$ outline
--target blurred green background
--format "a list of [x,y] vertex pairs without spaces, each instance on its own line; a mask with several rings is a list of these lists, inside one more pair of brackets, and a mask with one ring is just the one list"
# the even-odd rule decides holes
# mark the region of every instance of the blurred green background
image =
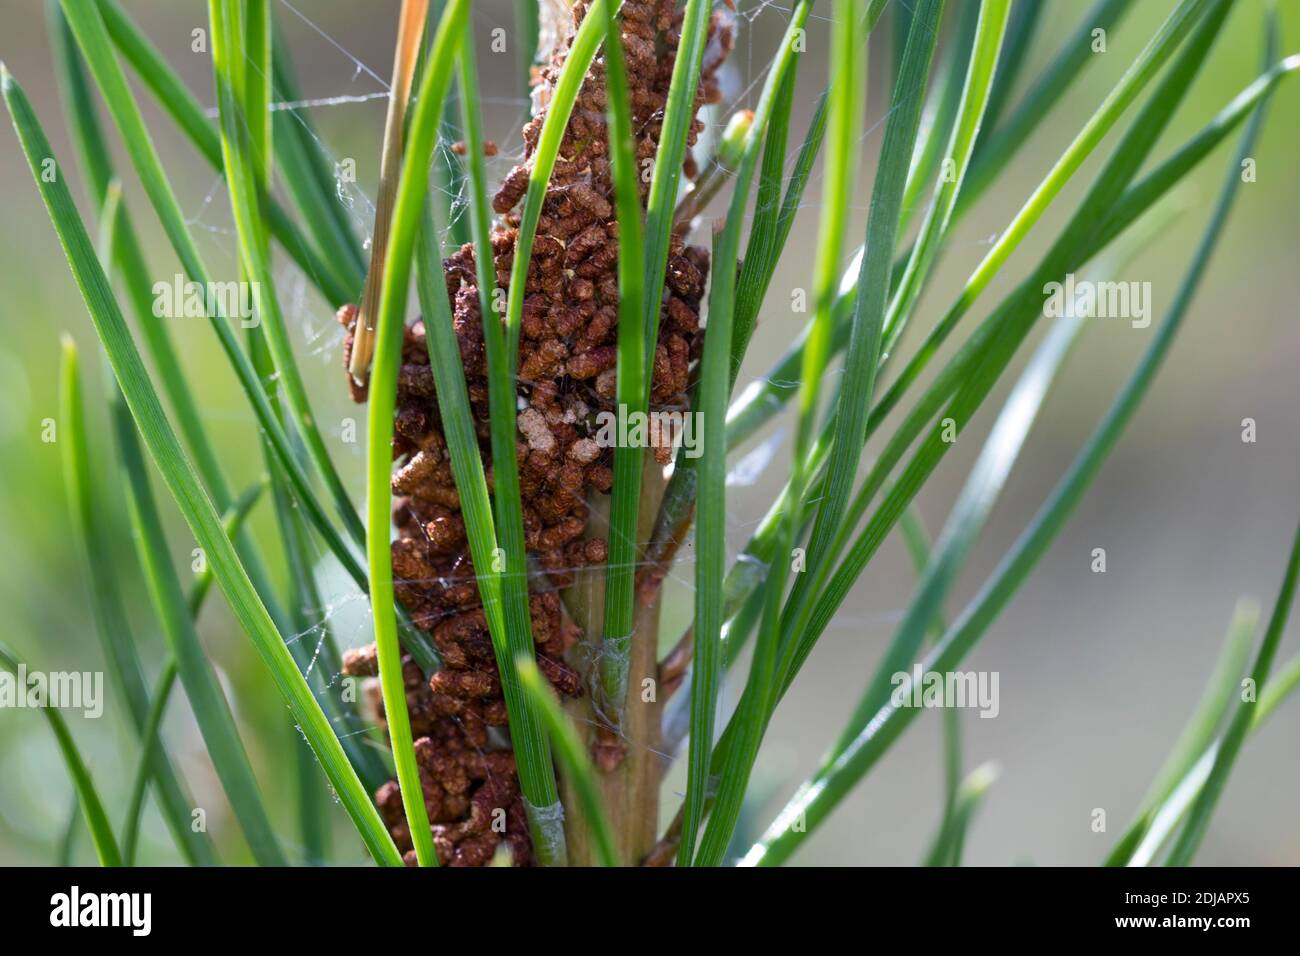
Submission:
[[[1001,713],[994,721],[963,714],[968,766],[994,759],[1002,771],[967,840],[968,863],[1095,864],[1113,844],[1197,700],[1238,596],[1272,603],[1300,503],[1300,415],[1297,241],[1300,218],[1300,83],[1290,78],[1279,89],[1256,153],[1258,182],[1246,185],[1169,363],[1072,522],[965,666],[1000,673]],[[5,334],[0,341],[0,537],[13,561],[0,580],[4,639],[40,670],[103,668],[71,531],[56,445],[41,442],[42,420],[57,417],[58,335],[70,331],[84,352],[94,456],[107,501],[122,502],[105,425],[96,339],[8,122],[0,133],[0,285],[5,291]],[[838,733],[909,599],[914,579],[902,543],[891,538],[864,576],[778,713],[756,775],[753,826],[763,826]],[[344,193],[361,235],[368,235],[377,170],[398,0],[364,4],[283,0],[275,5],[322,138],[337,158],[355,158],[359,184]],[[949,608],[958,611],[1036,510],[1107,406],[1153,332],[1099,319],[1086,330],[1045,408]],[[1022,201],[1174,5],[1166,0],[1143,0],[1131,12],[997,185],[954,231],[915,328],[932,324]],[[805,864],[912,863],[922,858],[941,809],[939,719],[928,714],[795,858]],[[1300,701],[1291,700],[1246,747],[1198,861],[1225,864],[1300,864]],[[49,864],[73,804],[72,791],[48,729],[31,711],[0,711],[0,864]],[[200,634],[220,670],[267,797],[293,847],[292,747],[302,746],[259,662],[217,597],[205,609]],[[341,470],[361,500],[364,444],[341,441],[344,418],[364,420],[347,398],[339,362],[340,333],[327,306],[282,262],[278,285],[316,408]],[[173,320],[172,332],[234,486],[241,487],[262,470],[253,420],[204,320]],[[146,118],[208,264],[221,278],[235,275],[234,241],[225,187],[142,93]],[[1159,159],[1203,125],[1259,72],[1264,0],[1240,0],[1199,79],[1156,151]],[[1169,201],[1178,218],[1120,277],[1153,283],[1157,324],[1171,300],[1231,155],[1220,148]],[[72,162],[40,0],[0,0],[0,55],[30,95],[65,166]],[[515,51],[494,55],[487,42],[495,26],[513,36],[513,3],[475,0],[473,12],[490,136],[501,146],[489,172],[500,178],[519,156],[522,99]],[[808,284],[821,190],[816,176],[764,311],[741,384],[763,373],[796,333],[787,290]],[[191,31],[206,24],[205,3],[126,0],[122,3],[206,105],[214,103],[209,57],[191,50]],[[110,684],[104,720],[69,719],[118,824],[137,759],[132,736]],[[179,693],[166,722],[166,736],[227,860],[249,859]],[[729,98],[751,107],[789,5],[741,3],[738,44],[724,85]],[[970,329],[1033,263],[1114,145],[1113,132],[966,321]],[[786,473],[788,423],[778,425],[771,464],[729,491],[730,544],[741,547]],[[937,534],[995,412],[991,401],[918,499],[926,525]],[[114,507],[119,569],[149,677],[164,657],[119,505]],[[854,206],[854,235],[861,236],[887,86],[888,47],[877,43],[872,52],[870,124]],[[125,193],[157,277],[167,279],[179,269],[112,133]],[[1049,0],[1031,48],[1026,77],[1038,75],[1086,8],[1084,3]],[[344,647],[368,641],[368,609],[360,595],[340,586],[323,611]],[[802,63],[793,136],[802,137],[827,59],[813,54]],[[688,549],[667,592],[669,629],[689,615],[692,568]],[[165,828],[151,809],[142,853],[147,862],[175,861]],[[188,577],[192,538],[164,494],[176,565]],[[1282,0],[1282,52],[1300,49],[1300,3]],[[337,860],[365,859],[341,812],[335,813]],[[270,508],[260,505],[251,527],[275,554]],[[817,5],[809,51],[823,50],[829,4]],[[1108,551],[1107,574],[1088,570],[1095,547]],[[1295,622],[1284,640],[1282,660],[1300,650]],[[1109,833],[1092,832],[1092,809],[1106,809]],[[1241,442],[1241,420],[1257,421],[1258,442]],[[666,784],[665,805],[675,810],[680,771]],[[83,833],[75,859],[93,860]]]

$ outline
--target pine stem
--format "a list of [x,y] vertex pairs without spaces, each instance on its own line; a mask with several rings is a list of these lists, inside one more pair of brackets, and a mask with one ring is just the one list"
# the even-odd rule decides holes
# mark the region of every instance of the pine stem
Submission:
[[[612,740],[600,732],[608,723],[596,710],[592,694],[565,703],[569,714],[586,732],[585,737],[594,754],[600,786],[620,859],[636,866],[654,846],[657,834],[662,763],[659,744],[662,694],[657,684],[657,651],[662,590],[657,588],[652,603],[637,601],[632,634],[622,739]],[[603,565],[580,571],[575,585],[564,593],[566,608],[587,637],[571,654],[571,661],[595,680],[600,660],[591,653],[598,648],[604,614],[605,578]],[[576,815],[578,796],[571,781],[561,776],[561,801],[570,812],[565,822],[571,866],[593,866],[599,863],[590,830]],[[662,469],[648,449],[644,459],[637,541],[648,541],[666,482]],[[608,520],[609,497],[603,494],[591,503],[590,535],[601,536]]]

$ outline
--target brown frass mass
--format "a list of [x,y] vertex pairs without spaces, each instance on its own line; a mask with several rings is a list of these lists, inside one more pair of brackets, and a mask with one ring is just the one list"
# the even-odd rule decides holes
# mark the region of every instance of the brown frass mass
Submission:
[[[537,570],[530,582],[531,623],[539,667],[561,696],[583,695],[583,677],[566,657],[583,636],[562,607],[559,592],[573,584],[575,570],[607,560],[606,541],[587,535],[589,493],[611,491],[613,451],[593,441],[595,414],[614,408],[618,299],[618,235],[608,154],[604,65],[598,57],[585,79],[565,132],[539,220],[526,282],[519,349],[517,454],[527,552]],[[427,681],[411,658],[403,661],[409,710],[423,790],[440,863],[451,866],[486,866],[503,847],[517,866],[532,862],[525,808],[506,735],[507,714],[494,653],[479,595],[441,424],[421,320],[406,328],[395,411],[392,558],[396,595],[441,652],[444,667]],[[682,23],[672,0],[628,0],[621,9],[637,166],[655,156]],[[685,223],[672,235],[651,386],[651,405],[686,409],[691,364],[701,346],[700,308],[710,265],[707,250],[684,245]],[[447,290],[489,489],[493,487],[485,353],[474,247],[467,244],[443,261]],[[524,160],[507,174],[492,202],[499,218],[491,238],[497,283],[508,288],[523,197],[551,92],[588,3],[573,4],[573,27],[534,75],[536,113],[523,130]],[[731,22],[714,14],[695,106],[719,99],[715,73],[732,47]],[[409,864],[415,860],[397,783],[390,780],[376,794],[377,805]],[[345,654],[344,673],[356,676],[377,674],[374,646]],[[346,305],[337,316],[345,328],[344,365],[350,356],[358,309]],[[365,401],[367,388],[348,378],[354,401]],[[696,119],[687,137],[691,144],[704,126]],[[655,448],[657,459],[666,463],[671,448]]]

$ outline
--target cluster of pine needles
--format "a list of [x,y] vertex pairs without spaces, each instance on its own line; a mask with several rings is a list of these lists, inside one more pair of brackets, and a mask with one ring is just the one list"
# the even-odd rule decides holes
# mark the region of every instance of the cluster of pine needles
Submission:
[[[366,716],[328,684],[342,669],[334,638],[294,640],[317,626],[319,549],[370,597],[391,754],[419,863],[436,865],[404,701],[402,654],[434,673],[438,651],[395,601],[389,535],[393,390],[413,271],[424,316],[441,417],[510,718],[510,734],[538,863],[586,862],[777,865],[798,851],[919,715],[893,701],[894,674],[954,671],[1006,607],[1074,512],[1154,380],[1205,277],[1274,91],[1300,64],[1300,56],[1280,57],[1273,11],[1228,0],[1180,0],[1031,190],[937,320],[923,327],[918,306],[942,259],[946,240],[1089,65],[1097,33],[1115,29],[1136,3],[1100,0],[1067,30],[1048,23],[1039,0],[830,0],[817,15],[834,25],[812,57],[811,0],[792,2],[751,108],[696,161],[704,173],[693,187],[683,174],[713,4],[687,0],[674,21],[678,51],[648,190],[639,185],[617,2],[586,1],[532,158],[501,323],[486,323],[489,386],[507,399],[491,422],[493,446],[515,447],[516,350],[531,248],[565,128],[592,63],[602,65],[619,240],[618,402],[644,412],[666,265],[683,206],[702,182],[718,192],[703,349],[691,371],[690,406],[701,416],[702,455],[676,458],[653,526],[641,521],[642,449],[616,450],[600,626],[584,638],[598,667],[587,677],[615,730],[642,693],[626,672],[638,616],[638,568],[666,563],[693,527],[693,613],[689,633],[661,665],[671,688],[654,745],[669,760],[685,744],[687,790],[671,824],[646,846],[626,838],[628,807],[608,802],[587,728],[566,714],[533,663],[520,503],[506,455],[486,480],[446,300],[440,247],[448,191],[461,195],[480,262],[492,262],[480,97],[469,0],[435,2],[419,41],[400,153],[379,199],[390,211],[370,260],[335,194],[333,163],[304,112],[270,107],[300,99],[291,60],[268,0],[209,0],[211,55],[219,106],[216,124],[115,0],[50,0],[49,23],[66,111],[95,225],[86,226],[69,191],[74,164],[56,155],[16,76],[0,72],[4,101],[110,368],[108,411],[139,560],[169,656],[151,687],[127,626],[103,510],[116,506],[92,463],[77,346],[64,338],[59,426],[68,491],[109,669],[139,743],[130,801],[115,823],[59,710],[44,709],[69,770],[83,820],[103,865],[134,864],[150,791],[184,861],[220,863],[217,843],[191,820],[193,800],[159,729],[178,681],[254,861],[289,863],[195,618],[215,584],[327,779],[306,758],[299,812],[304,859],[326,859],[330,791],[375,863],[404,862],[371,796],[390,775],[389,753],[365,733]],[[1056,320],[1019,373],[933,547],[912,505],[965,426],[984,408],[1043,314],[1043,286],[1080,270],[1104,280],[1162,228],[1161,200],[1225,142],[1237,143],[1198,246],[1128,379],[1054,488],[972,599],[949,621],[943,609],[1084,320]],[[253,413],[267,476],[247,489],[232,488],[164,323],[152,316],[152,276],[118,183],[101,106],[188,281],[213,281],[126,76],[128,67],[205,162],[225,177],[242,280],[252,284],[257,325],[241,337],[236,317],[211,314],[211,329]],[[1300,683],[1300,658],[1274,666],[1300,567],[1300,531],[1258,645],[1253,619],[1235,619],[1203,699],[1106,864],[1190,863],[1245,740]],[[851,715],[814,771],[752,843],[735,844],[761,745],[780,702],[887,535],[902,533],[920,576],[905,613]],[[332,309],[368,297],[374,331],[365,521],[352,503],[307,396],[271,261],[278,249]],[[795,421],[787,483],[734,562],[727,559],[728,459],[789,406]],[[799,210],[818,209],[815,246],[797,252],[808,269],[809,318],[776,366],[737,393],[737,379]],[[1152,155],[1230,16],[1261,18],[1263,68],[1167,156]],[[944,713],[944,808],[926,863],[959,864],[968,826],[993,779],[988,767],[963,768],[957,717]],[[206,561],[187,593],[175,569],[153,485],[160,479]],[[276,588],[268,556],[243,525],[261,501],[273,506],[290,587]],[[890,57],[882,133],[867,137],[867,49]],[[980,302],[1032,231],[1042,256],[998,303]],[[790,141],[796,82],[821,84],[824,90],[800,143]],[[1075,179],[1088,184],[1054,239],[1039,222]],[[520,3],[516,32],[525,51],[537,49],[537,4]],[[739,699],[724,721],[719,704],[724,678],[746,661]],[[850,196],[871,196],[865,236],[849,236]],[[454,102],[467,148],[438,150]],[[865,149],[879,141],[872,183],[858,183]],[[1032,47],[1054,48],[1040,75],[1026,70]],[[820,161],[821,201],[804,195]]]

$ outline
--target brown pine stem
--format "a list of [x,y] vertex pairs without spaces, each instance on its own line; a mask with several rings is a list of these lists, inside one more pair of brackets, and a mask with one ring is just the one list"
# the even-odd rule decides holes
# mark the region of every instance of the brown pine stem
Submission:
[[[623,737],[616,736],[595,706],[593,694],[567,702],[568,713],[583,730],[592,754],[620,858],[640,862],[655,846],[658,824],[660,785],[663,771],[659,740],[663,696],[658,677],[657,648],[661,604],[657,592],[650,602],[637,601],[630,655]],[[598,668],[593,649],[599,647],[603,627],[605,580],[603,565],[579,571],[577,583],[563,595],[569,612],[587,637],[572,654],[573,662],[591,676]],[[578,815],[579,804],[568,780],[560,779],[561,798],[569,814],[565,821],[571,866],[595,865],[595,851],[588,828]],[[644,459],[638,538],[648,540],[666,482],[662,468],[648,451]],[[589,534],[604,535],[610,499],[603,495],[592,506]]]

